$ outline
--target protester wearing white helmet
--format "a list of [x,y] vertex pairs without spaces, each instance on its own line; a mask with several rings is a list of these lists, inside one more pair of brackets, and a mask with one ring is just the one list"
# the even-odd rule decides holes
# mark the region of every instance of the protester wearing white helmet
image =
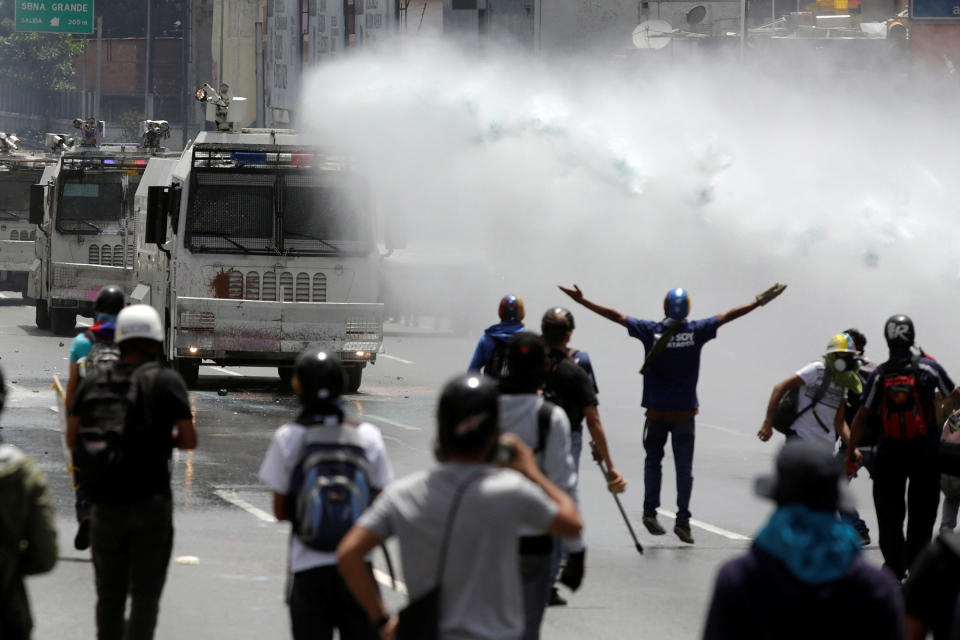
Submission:
[[[97,592],[96,618],[99,639],[118,639],[123,637],[152,638],[174,537],[170,461],[172,448],[193,449],[197,443],[197,434],[186,386],[179,374],[161,364],[163,329],[159,314],[148,305],[132,305],[118,313],[115,340],[121,351],[121,359],[112,367],[102,368],[88,375],[78,387],[68,422],[67,441],[73,452],[82,483],[92,502],[91,541]],[[124,621],[127,594],[131,599],[129,620]]]

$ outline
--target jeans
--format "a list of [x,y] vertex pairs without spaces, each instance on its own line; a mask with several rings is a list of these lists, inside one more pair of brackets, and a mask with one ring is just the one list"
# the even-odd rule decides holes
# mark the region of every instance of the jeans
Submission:
[[[938,509],[940,489],[940,476],[936,448],[924,442],[905,441],[886,444],[879,449],[875,460],[873,495],[878,519],[879,543],[885,565],[891,569],[897,577],[902,579],[918,554],[931,540]],[[905,515],[907,519],[906,538],[903,531]],[[906,492],[906,505],[903,499]]]
[[[96,620],[99,640],[151,640],[154,636],[160,601],[173,544],[173,509],[171,498],[158,496],[128,505],[93,504],[91,515],[91,544],[97,593]],[[131,602],[129,620],[125,621],[126,602],[129,595]]]
[[[579,463],[582,450],[583,434],[582,430],[571,431],[571,440],[570,449],[577,478],[575,487],[579,485]],[[561,538],[559,538],[554,558],[551,574],[554,579],[550,582],[555,582],[559,572],[561,564],[564,562],[571,551],[567,543]],[[580,546],[582,550],[582,542]]]
[[957,522],[958,509],[960,509],[960,477],[945,474],[941,474],[940,485],[944,498],[941,515],[941,522],[940,533],[951,532],[956,528]]
[[647,418],[644,427],[643,442],[646,453],[644,474],[645,494],[643,507],[644,515],[654,515],[660,504],[660,495],[662,476],[661,464],[668,435],[670,435],[675,464],[677,493],[677,523],[689,523],[691,515],[689,506],[693,483],[692,468],[694,451],[695,425],[694,418],[668,422],[651,420]]
[[539,640],[542,621],[553,580],[552,570],[554,561],[553,547],[546,549],[544,553],[520,553],[520,564],[524,605],[524,627],[523,640]]
[[577,485],[579,482],[579,474],[580,458],[582,450],[583,438],[583,431],[581,429],[575,431],[571,431],[570,446],[570,452],[572,457],[574,469],[577,474]]
[[338,628],[340,640],[377,640],[379,636],[366,613],[350,593],[334,564],[294,573],[289,602],[293,640],[332,640],[334,627]]

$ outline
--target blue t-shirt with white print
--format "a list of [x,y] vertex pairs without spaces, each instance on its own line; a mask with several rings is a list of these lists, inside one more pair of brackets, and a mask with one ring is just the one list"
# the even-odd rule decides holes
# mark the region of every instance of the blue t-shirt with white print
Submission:
[[[705,343],[716,337],[719,321],[717,316],[699,320],[684,321],[665,348],[651,363],[644,376],[642,406],[648,409],[680,411],[693,410],[699,408],[696,390],[699,373],[701,349]],[[665,329],[664,323],[627,317],[626,324],[629,335],[640,340],[648,353]]]

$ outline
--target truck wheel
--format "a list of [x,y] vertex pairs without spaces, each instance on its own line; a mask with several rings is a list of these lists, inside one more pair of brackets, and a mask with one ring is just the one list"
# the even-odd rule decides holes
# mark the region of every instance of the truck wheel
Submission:
[[76,325],[76,312],[68,309],[55,309],[50,312],[50,323],[53,333],[57,335],[66,336],[71,335]]
[[172,364],[173,368],[180,374],[188,388],[192,388],[196,386],[199,374],[200,359],[177,358]]
[[346,387],[345,391],[348,393],[356,393],[361,385],[362,371],[362,367],[354,366],[344,367],[346,378]]
[[38,329],[47,330],[50,328],[50,317],[46,301],[41,300],[37,300],[35,310],[35,322]]

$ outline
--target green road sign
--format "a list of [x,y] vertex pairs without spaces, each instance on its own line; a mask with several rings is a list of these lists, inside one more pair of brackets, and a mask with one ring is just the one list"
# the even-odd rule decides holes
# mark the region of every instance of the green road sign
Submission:
[[59,1],[43,0],[15,0],[15,31],[70,33],[78,33],[89,34],[94,32],[94,0]]

